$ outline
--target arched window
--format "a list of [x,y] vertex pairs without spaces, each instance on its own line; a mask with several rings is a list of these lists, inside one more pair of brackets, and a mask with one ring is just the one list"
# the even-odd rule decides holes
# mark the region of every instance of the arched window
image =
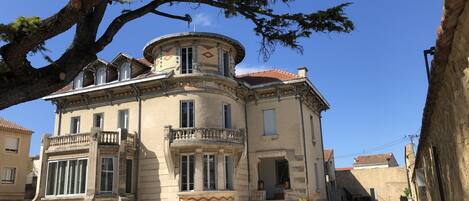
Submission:
[[119,72],[119,80],[126,80],[131,78],[131,66],[129,62],[125,62],[127,63],[123,63],[120,67]]
[[106,83],[106,68],[104,67],[99,67],[96,72],[96,85],[98,85]]
[[73,83],[73,87],[74,89],[78,89],[83,87],[83,72],[80,72],[74,79]]

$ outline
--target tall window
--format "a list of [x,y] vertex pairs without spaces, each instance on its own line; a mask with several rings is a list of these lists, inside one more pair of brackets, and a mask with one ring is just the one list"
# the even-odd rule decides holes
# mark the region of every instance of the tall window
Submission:
[[188,154],[184,155],[181,155],[181,182],[181,191],[189,191],[194,189],[194,183],[195,163],[195,158],[193,154]]
[[80,132],[80,117],[72,117],[71,120],[70,133],[72,134],[76,134]]
[[231,108],[230,104],[223,104],[223,127],[226,128],[230,128],[232,127],[231,118]]
[[15,183],[16,169],[17,168],[9,167],[4,167],[2,171],[1,179],[1,183],[4,184],[13,184]]
[[233,185],[234,167],[234,157],[231,155],[226,155],[225,158],[225,188],[228,190],[233,190]]
[[269,109],[267,110],[263,110],[263,115],[264,131],[264,135],[276,135],[277,133],[276,127],[276,123],[275,110],[273,109]]
[[96,85],[98,85],[106,83],[106,67],[99,67],[96,72]]
[[222,64],[223,75],[228,77],[230,73],[229,70],[230,72],[229,65],[230,64],[229,57],[229,53],[225,51],[223,51],[222,60],[223,63]]
[[78,89],[83,87],[83,72],[80,72],[74,79],[73,83],[73,87],[74,89]]
[[19,147],[19,138],[11,137],[7,137],[4,143],[5,151],[11,153],[18,153]]
[[126,164],[126,193],[132,193],[132,175],[133,161],[131,159],[127,159]]
[[193,57],[192,48],[181,48],[181,74],[188,74],[193,72],[193,68],[192,61]]
[[119,110],[118,113],[118,128],[128,129],[129,119],[129,111],[127,110]]
[[94,121],[93,125],[94,127],[103,128],[104,119],[103,118],[103,113],[97,113],[99,114],[94,114],[94,118],[93,116]]
[[100,191],[106,193],[112,193],[113,189],[113,183],[114,169],[113,158],[111,157],[105,157],[107,158],[102,158],[101,165],[101,176],[100,187]]
[[315,179],[316,188],[316,192],[319,192],[320,191],[320,187],[319,189],[320,186],[319,177],[319,172],[317,164],[318,163],[314,163],[314,167]]
[[49,162],[48,167],[47,173],[46,188],[46,195],[62,195],[81,194],[85,194],[86,182],[87,159],[74,159],[70,160],[56,161]]
[[317,139],[315,139],[314,124],[314,119],[312,115],[310,115],[310,127],[312,138],[313,145],[315,145],[315,140]]
[[284,159],[280,159],[282,160],[277,160],[275,161],[276,181],[278,185],[285,185],[286,182],[290,182],[289,173],[289,168],[288,161]]
[[215,155],[213,154],[205,154],[204,157],[204,169],[203,167],[204,173],[204,190],[215,190],[216,188],[216,174],[217,168]]
[[194,127],[194,101],[182,101],[180,110],[181,112],[181,128],[187,128]]
[[131,66],[130,62],[126,62],[124,63],[120,66],[119,73],[119,80],[126,80],[131,78]]

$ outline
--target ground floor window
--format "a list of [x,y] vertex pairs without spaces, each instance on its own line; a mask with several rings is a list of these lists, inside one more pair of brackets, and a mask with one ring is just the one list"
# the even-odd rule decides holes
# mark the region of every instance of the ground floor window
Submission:
[[48,165],[46,187],[46,195],[60,195],[77,194],[81,194],[85,193],[86,183],[87,159],[73,159],[71,160],[51,161]]
[[13,184],[15,183],[16,169],[17,168],[9,167],[5,167],[4,169],[3,167],[1,178],[1,183],[4,184]]
[[216,170],[217,172],[216,158],[214,154],[205,154],[204,157],[204,190],[215,190],[216,188]]
[[181,155],[181,178],[181,191],[189,191],[194,189],[194,183],[195,163],[195,158],[193,154],[188,154],[184,155]]
[[112,157],[106,157],[101,159],[101,176],[100,187],[100,191],[106,193],[112,193],[113,189],[114,166],[113,161],[114,163],[114,161]]
[[126,164],[126,193],[131,193],[132,191],[132,173],[133,173],[132,169],[133,165],[133,161],[131,159],[127,159]]
[[225,188],[228,190],[233,190],[233,186],[234,168],[234,157],[231,155],[225,155]]

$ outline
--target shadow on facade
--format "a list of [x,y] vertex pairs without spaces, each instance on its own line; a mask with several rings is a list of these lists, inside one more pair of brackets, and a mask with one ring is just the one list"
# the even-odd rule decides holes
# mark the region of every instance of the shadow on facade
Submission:
[[155,152],[154,152],[142,143],[140,148],[140,152],[139,161],[140,159],[139,167],[137,175],[138,175],[138,188],[137,192],[138,196],[138,200],[162,200],[167,198],[163,196],[161,192],[163,188],[159,172],[160,167],[160,163],[157,156]]

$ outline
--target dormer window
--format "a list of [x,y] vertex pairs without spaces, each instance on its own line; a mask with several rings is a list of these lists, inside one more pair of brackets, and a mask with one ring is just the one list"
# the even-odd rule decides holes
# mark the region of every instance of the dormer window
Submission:
[[99,67],[96,72],[96,85],[98,85],[106,83],[106,67]]
[[129,62],[125,62],[127,63],[123,63],[120,67],[119,72],[119,80],[127,80],[131,78],[131,64]]
[[181,48],[181,74],[188,74],[193,72],[193,67],[192,63],[193,57],[193,53],[192,48]]
[[80,72],[75,78],[73,82],[73,89],[79,89],[83,87],[83,72]]

